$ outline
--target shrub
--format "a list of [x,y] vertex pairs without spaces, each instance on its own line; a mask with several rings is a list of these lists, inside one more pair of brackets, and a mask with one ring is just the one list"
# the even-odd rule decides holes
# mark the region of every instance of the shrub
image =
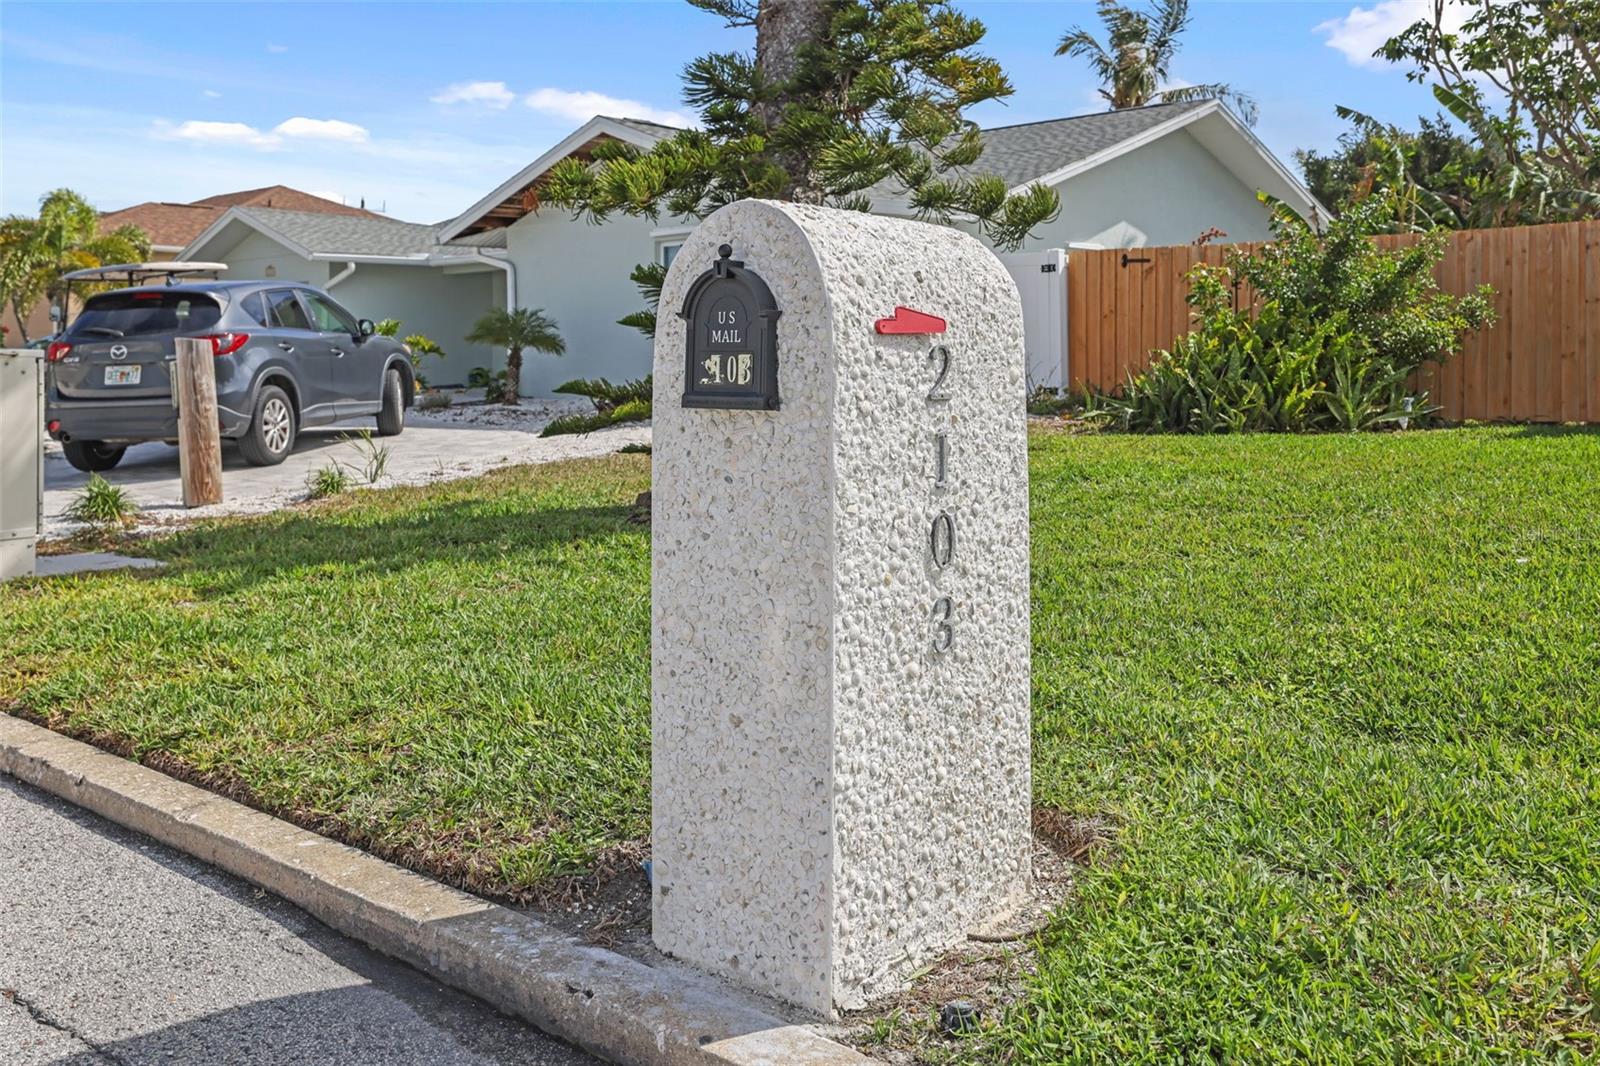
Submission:
[[571,434],[583,434],[625,422],[649,420],[652,416],[652,376],[615,386],[604,378],[592,380],[580,379],[565,383],[554,391],[561,393],[586,396],[596,407],[594,415],[566,415],[552,420],[541,432],[542,437]]
[[[1443,252],[1444,234],[1430,234],[1403,250],[1381,250],[1370,238],[1387,226],[1382,203],[1354,205],[1322,235],[1280,205],[1274,212],[1275,242],[1252,254],[1232,253],[1223,267],[1198,267],[1189,275],[1197,328],[1154,357],[1145,372],[1131,376],[1121,398],[1107,401],[1126,428],[1142,431],[1200,432],[1361,430],[1427,415],[1427,395],[1408,395],[1408,381],[1426,362],[1446,360],[1459,350],[1464,335],[1493,322],[1488,286],[1461,298],[1440,291],[1431,272]],[[1234,309],[1234,293],[1247,284],[1257,295],[1255,308]]]
[[494,376],[487,367],[473,367],[467,375],[467,387],[488,389],[492,384]]
[[652,445],[638,442],[631,442],[624,445],[618,450],[619,454],[652,454]]
[[66,511],[67,518],[100,529],[130,526],[138,509],[126,489],[107,482],[99,473],[91,475],[83,490],[76,496]]
[[575,379],[558,386],[554,391],[559,394],[583,396],[591,400],[599,414],[608,414],[617,407],[635,401],[641,401],[647,405],[651,402],[653,389],[653,374],[643,378],[617,385],[604,378],[592,379]]
[[315,500],[344,493],[350,486],[349,474],[337,463],[330,463],[308,474],[306,486],[309,498]]

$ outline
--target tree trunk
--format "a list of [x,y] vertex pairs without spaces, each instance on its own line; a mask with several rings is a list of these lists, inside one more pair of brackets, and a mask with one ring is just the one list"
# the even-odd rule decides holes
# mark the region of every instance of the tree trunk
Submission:
[[[835,6],[830,0],[761,0],[756,20],[756,63],[766,83],[775,89],[772,97],[757,104],[757,113],[769,128],[779,121],[786,105],[799,96],[791,84],[798,72],[800,53],[804,46],[824,40]],[[789,178],[781,198],[804,203],[822,203],[823,189],[812,173],[810,162],[803,153],[774,152],[774,159],[788,172]]]
[[520,346],[511,346],[508,350],[505,378],[502,390],[501,398],[502,404],[515,406],[519,404],[520,374],[522,366],[522,350]]

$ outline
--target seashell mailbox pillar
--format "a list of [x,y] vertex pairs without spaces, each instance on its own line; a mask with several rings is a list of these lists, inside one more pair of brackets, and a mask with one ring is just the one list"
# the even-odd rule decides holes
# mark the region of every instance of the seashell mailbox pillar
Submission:
[[680,249],[663,289],[653,371],[653,937],[663,951],[805,1008],[828,1015],[901,987],[918,966],[1025,904],[1030,886],[1029,549],[1023,324],[1017,289],[1001,263],[975,239],[951,228],[806,205],[742,200],[710,215]]

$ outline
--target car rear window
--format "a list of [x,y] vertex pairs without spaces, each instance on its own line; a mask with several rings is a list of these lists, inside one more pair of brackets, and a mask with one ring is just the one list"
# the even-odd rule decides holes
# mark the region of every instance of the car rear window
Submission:
[[99,335],[129,337],[143,335],[205,330],[214,326],[220,318],[220,308],[215,300],[204,294],[189,292],[127,292],[100,294],[90,298],[68,331],[75,337]]

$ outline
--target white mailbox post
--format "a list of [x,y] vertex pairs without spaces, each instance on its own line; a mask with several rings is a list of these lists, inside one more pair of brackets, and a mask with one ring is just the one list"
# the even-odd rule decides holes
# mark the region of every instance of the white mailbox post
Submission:
[[43,393],[41,353],[35,350],[0,349],[0,581],[35,574],[36,542],[42,530],[43,464]]
[[682,247],[664,284],[654,366],[653,494],[653,937],[663,951],[822,1014],[851,1008],[901,986],[919,965],[1021,907],[1030,892],[1029,572],[1023,320],[1016,286],[994,254],[955,229],[819,207],[743,200],[709,215]]

